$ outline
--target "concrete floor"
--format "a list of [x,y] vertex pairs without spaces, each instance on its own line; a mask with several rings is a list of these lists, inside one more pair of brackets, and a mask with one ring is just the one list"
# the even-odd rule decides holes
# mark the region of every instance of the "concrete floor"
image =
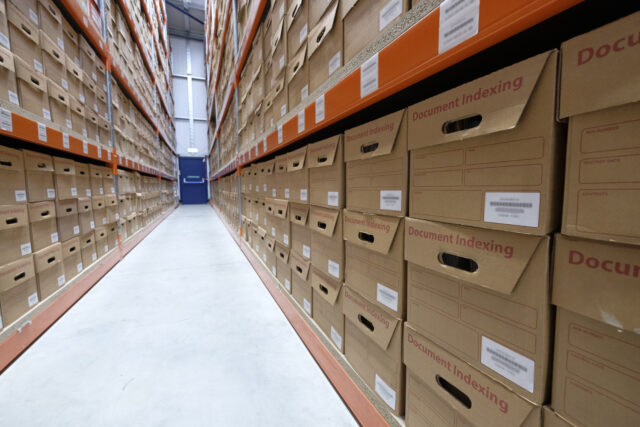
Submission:
[[356,426],[352,416],[302,343],[216,215],[209,205],[180,206],[9,368],[0,377],[0,426],[270,426]]

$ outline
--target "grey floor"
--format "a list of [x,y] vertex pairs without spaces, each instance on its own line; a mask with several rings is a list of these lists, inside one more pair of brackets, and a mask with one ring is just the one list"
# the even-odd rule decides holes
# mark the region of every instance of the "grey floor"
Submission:
[[352,416],[312,358],[210,206],[180,206],[26,352],[0,376],[0,426],[270,426],[346,426],[357,425]]

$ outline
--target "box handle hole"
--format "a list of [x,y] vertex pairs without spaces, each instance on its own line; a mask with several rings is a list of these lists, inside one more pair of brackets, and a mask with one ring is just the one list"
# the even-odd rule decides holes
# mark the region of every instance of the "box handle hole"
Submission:
[[317,158],[318,163],[323,163],[327,161],[329,159],[325,156],[322,156]]
[[447,381],[443,378],[436,374],[436,381],[440,387],[441,387],[468,409],[470,409],[472,405],[470,398],[464,393],[452,384]]
[[358,238],[363,241],[365,241],[369,243],[373,243],[374,241],[374,235],[362,232],[360,232],[358,233]]
[[324,285],[320,284],[319,287],[321,291],[325,294],[328,294],[328,290]]
[[318,220],[317,225],[318,227],[322,229],[326,229],[327,228],[327,224],[323,222],[319,221]]
[[297,272],[302,273],[302,268],[298,266],[296,266],[296,271],[299,271]]
[[26,275],[25,271],[18,274],[19,275],[14,276],[14,281],[18,281],[25,277]]
[[320,43],[321,42],[324,35],[326,31],[326,27],[323,27],[319,34],[318,35],[316,39],[316,43]]
[[456,120],[448,121],[443,124],[442,131],[445,134],[449,134],[478,127],[482,121],[482,117],[480,114]]
[[5,220],[6,224],[16,224],[18,221],[18,219],[14,217],[15,218],[10,218]]
[[374,331],[374,327],[373,323],[360,314],[358,316],[358,320],[366,327],[371,331],[373,332]]
[[376,142],[369,144],[365,144],[361,145],[360,149],[361,153],[369,153],[374,151],[378,149],[379,143],[377,142]]
[[478,264],[472,259],[451,254],[443,252],[438,255],[438,259],[441,264],[468,272],[472,273],[478,271]]
[[55,255],[54,257],[51,257],[47,259],[47,263],[49,263],[49,264],[55,261],[56,257],[55,259]]

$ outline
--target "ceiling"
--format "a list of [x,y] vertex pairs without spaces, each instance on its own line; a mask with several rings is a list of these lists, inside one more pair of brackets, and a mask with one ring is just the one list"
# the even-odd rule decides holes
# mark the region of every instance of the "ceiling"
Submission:
[[190,38],[200,40],[204,40],[204,26],[198,21],[205,22],[205,0],[165,0],[166,5],[168,28],[169,35]]

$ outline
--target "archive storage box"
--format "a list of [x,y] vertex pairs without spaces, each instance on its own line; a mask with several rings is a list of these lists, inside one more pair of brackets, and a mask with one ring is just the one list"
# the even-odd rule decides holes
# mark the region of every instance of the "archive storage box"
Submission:
[[27,150],[23,150],[25,166],[27,189],[27,198],[30,203],[51,200],[55,200],[56,194],[53,175],[54,171],[53,158],[48,155],[34,151]]
[[47,84],[50,112],[50,120],[61,127],[71,129],[73,125],[71,119],[71,114],[69,98],[69,94],[50,80],[48,80]]
[[291,202],[305,205],[309,203],[309,170],[307,160],[307,151],[308,147],[305,146],[287,154],[287,181],[288,185],[284,190],[284,197]]
[[89,167],[87,163],[75,162],[76,176],[76,184],[78,191],[78,195],[82,197],[91,197],[92,194],[91,189],[91,182],[89,172]]
[[[14,3],[10,1],[6,5],[11,50],[15,56],[22,60],[25,67],[43,74],[44,72],[42,61],[42,55],[40,43],[40,34],[38,24],[37,12],[32,9],[27,11],[25,15],[17,6],[25,5],[29,1],[18,1]],[[35,22],[26,16],[34,16],[30,12],[35,13]]]
[[40,40],[42,52],[43,64],[47,78],[56,85],[64,89],[65,92],[69,90],[68,79],[66,65],[66,57],[63,50],[59,48],[45,32],[41,31],[40,34]]
[[85,269],[98,259],[97,255],[95,241],[94,231],[91,231],[82,235],[80,239],[82,262]]
[[[309,93],[313,93],[337,71],[343,64],[343,27],[341,17],[341,8],[344,1],[335,1],[330,5],[325,2],[315,1],[310,1],[310,18],[311,24],[308,36],[307,55],[310,74],[309,82]],[[321,16],[317,22],[313,22],[319,12]]]
[[59,200],[78,199],[78,191],[77,187],[75,162],[70,159],[54,156],[53,158],[55,187],[57,198]]
[[20,105],[16,80],[14,55],[4,47],[0,46],[0,86],[4,89],[0,91],[0,99],[10,102],[19,106]]
[[342,142],[342,135],[336,135],[336,136],[308,145],[307,154],[307,162],[309,169],[309,203],[313,205],[331,208],[343,208],[345,197],[344,193],[345,183],[344,156]]
[[80,237],[75,237],[61,244],[63,264],[66,280],[69,281],[78,275],[83,269],[80,241]]
[[33,257],[34,256],[30,255],[4,265],[0,265],[0,329],[8,326],[19,318],[38,303],[37,283],[36,278]]
[[60,241],[64,242],[76,236],[80,236],[80,230],[78,214],[78,205],[76,199],[69,199],[65,200],[56,200],[55,204],[56,206],[56,212],[58,232]]
[[55,202],[51,201],[44,201],[46,202],[29,203],[28,206],[32,250],[35,252],[45,248],[59,241],[56,217]]
[[311,317],[313,316],[313,293],[312,288],[309,281],[303,279],[298,275],[292,275],[292,290],[291,292],[294,299],[303,310]]
[[18,57],[14,56],[18,93],[20,105],[23,109],[41,118],[51,120],[51,115],[49,105],[47,82],[45,75],[28,67],[27,63]]
[[55,292],[66,283],[62,258],[62,249],[60,243],[56,243],[48,247],[34,253],[34,258],[36,274],[38,286],[38,292],[39,300],[43,300]]
[[95,230],[95,241],[96,249],[98,256],[98,258],[102,258],[109,250],[108,240],[107,235],[108,230],[106,226],[98,226]]
[[24,160],[24,156],[22,151],[2,146],[0,146],[0,204],[18,204],[27,202],[27,192]]
[[311,240],[311,264],[320,271],[328,275],[334,279],[343,280],[344,276],[344,252],[343,231],[342,210],[328,209],[315,206],[311,206],[309,213],[309,226],[312,231]]
[[32,253],[29,219],[28,215],[27,206],[23,204],[17,205],[0,205],[0,266],[19,259]]
[[344,329],[345,319],[343,311],[342,283],[331,278],[313,268],[310,273],[311,279],[311,285],[313,289],[313,298],[314,306],[313,317],[320,328],[327,336],[333,344],[340,352],[344,352]]

